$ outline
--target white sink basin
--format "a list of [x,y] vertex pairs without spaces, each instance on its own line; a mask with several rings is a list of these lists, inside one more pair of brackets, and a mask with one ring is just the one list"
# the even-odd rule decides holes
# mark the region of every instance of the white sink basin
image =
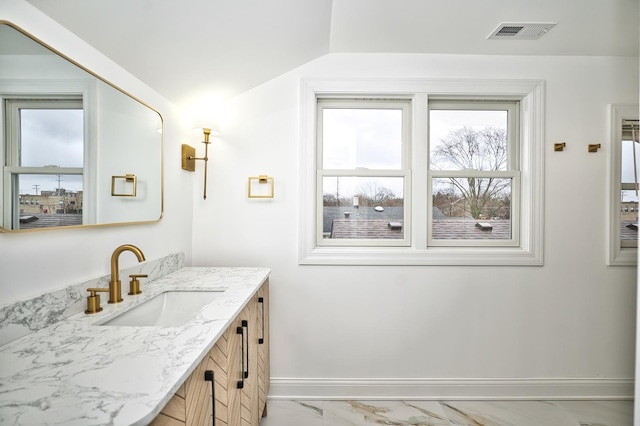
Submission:
[[161,293],[149,300],[128,310],[117,316],[98,325],[107,326],[146,326],[171,327],[183,325],[195,317],[201,310],[206,305],[224,293],[224,289],[209,291],[166,291]]

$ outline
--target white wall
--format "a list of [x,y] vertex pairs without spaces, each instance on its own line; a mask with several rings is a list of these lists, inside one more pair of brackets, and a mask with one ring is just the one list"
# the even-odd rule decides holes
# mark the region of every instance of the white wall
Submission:
[[[477,379],[516,379],[527,386],[549,377],[551,386],[539,392],[578,395],[584,392],[610,396],[620,390],[605,389],[607,384],[624,388],[621,392],[630,396],[634,368],[636,267],[605,267],[606,170],[608,158],[607,104],[614,103],[636,104],[638,100],[638,58],[467,56],[439,55],[330,54],[234,98],[221,140],[214,141],[211,150],[209,196],[206,201],[194,199],[193,265],[256,265],[272,267],[272,396],[297,396],[350,394],[390,395],[397,391],[384,385],[374,390],[375,379],[397,379],[407,386],[411,379],[456,379],[468,384]],[[299,186],[299,77],[497,78],[546,80],[545,263],[544,267],[415,267],[301,266],[297,265]],[[246,177],[265,173],[275,177],[275,199],[267,201],[246,199]],[[406,386],[400,393],[428,396],[426,386],[415,391]],[[599,153],[587,153],[588,143],[603,143]],[[553,152],[553,142],[567,142],[565,152]],[[475,389],[459,388],[451,392],[473,396]],[[558,386],[577,383],[587,386],[563,390]],[[352,387],[353,383],[370,384],[369,389]]]
[[[8,234],[0,232],[0,303],[5,304],[40,294],[45,291],[65,287],[70,284],[108,274],[111,253],[119,244],[130,243],[139,246],[148,259],[155,259],[175,252],[184,251],[189,264],[191,253],[193,175],[182,171],[179,164],[180,146],[185,136],[180,117],[169,102],[107,58],[23,0],[3,0],[0,10],[0,20],[10,21],[138,98],[143,100],[163,114],[166,122],[165,143],[165,207],[163,220],[155,224],[123,226]],[[121,266],[125,267],[137,262],[134,256],[121,256]]]

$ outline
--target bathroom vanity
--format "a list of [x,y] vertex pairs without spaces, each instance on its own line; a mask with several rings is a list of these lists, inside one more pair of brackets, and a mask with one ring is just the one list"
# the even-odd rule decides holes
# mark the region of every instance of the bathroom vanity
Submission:
[[250,299],[241,312],[229,325],[223,334],[161,412],[151,424],[155,426],[207,425],[222,426],[258,425],[261,419],[266,413],[266,401],[269,384],[269,326],[268,279]]
[[[102,303],[103,310],[95,314],[78,313],[6,344],[0,347],[0,423],[20,425],[46,424],[55,425],[257,425],[265,412],[269,380],[269,268],[186,267],[141,285],[142,293],[134,296],[123,295],[124,301],[116,304]],[[167,292],[204,295],[217,293],[200,308],[191,309],[188,316],[168,325],[138,325],[124,314],[138,310],[146,315],[145,308]]]

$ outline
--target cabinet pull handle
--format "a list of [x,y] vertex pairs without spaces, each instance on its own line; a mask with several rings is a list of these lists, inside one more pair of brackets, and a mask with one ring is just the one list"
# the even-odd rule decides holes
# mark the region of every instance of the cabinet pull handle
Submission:
[[242,320],[242,327],[246,327],[246,333],[245,337],[247,342],[245,351],[246,353],[246,361],[245,368],[246,366],[246,371],[244,371],[244,379],[249,378],[249,336],[248,321],[246,320]]
[[206,370],[204,373],[204,377],[205,381],[210,381],[211,383],[212,399],[212,426],[215,426],[216,421],[215,404],[216,401],[215,396],[215,388],[214,371],[212,370]]
[[237,382],[237,388],[239,389],[243,389],[244,387],[244,381],[245,375],[244,377],[245,366],[244,362],[245,360],[245,356],[244,333],[244,326],[245,320],[244,322],[243,320],[242,325],[243,326],[237,327],[236,333],[241,335],[241,366],[242,364],[241,380]]
[[263,336],[258,339],[258,344],[264,344],[265,328],[265,310],[264,297],[259,297],[257,302],[261,304],[262,312],[262,325],[261,323],[262,329],[262,335]]

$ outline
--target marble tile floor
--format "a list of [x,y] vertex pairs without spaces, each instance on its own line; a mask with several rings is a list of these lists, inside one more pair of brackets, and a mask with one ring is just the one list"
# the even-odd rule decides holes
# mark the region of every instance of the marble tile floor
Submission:
[[267,406],[268,416],[262,419],[260,426],[351,426],[356,425],[445,426],[633,426],[633,401],[385,401],[306,401],[270,400]]

